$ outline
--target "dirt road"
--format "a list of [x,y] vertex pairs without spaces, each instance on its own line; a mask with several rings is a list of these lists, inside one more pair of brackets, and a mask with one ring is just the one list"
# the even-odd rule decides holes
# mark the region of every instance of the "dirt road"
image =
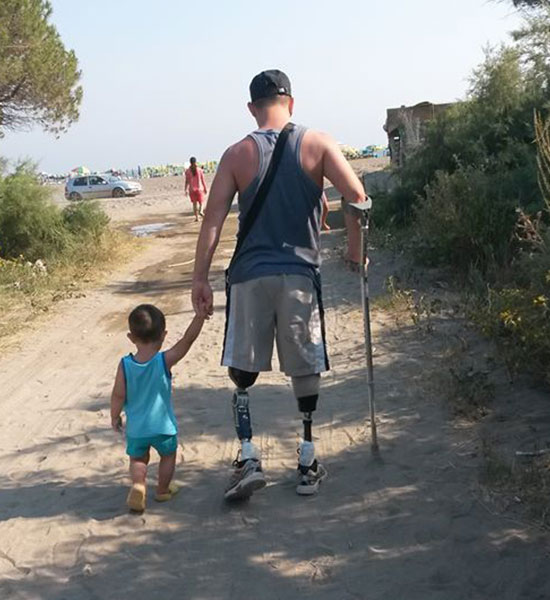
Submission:
[[[163,506],[151,502],[143,516],[129,515],[124,506],[127,481],[124,445],[109,429],[109,395],[118,359],[132,349],[125,336],[127,312],[140,301],[155,302],[168,314],[169,342],[182,332],[192,315],[188,292],[197,227],[186,216],[167,214],[161,219],[177,226],[155,238],[145,250],[100,289],[64,304],[15,350],[0,359],[0,441],[0,599],[5,600],[107,600],[116,598],[206,600],[252,599],[409,600],[542,600],[550,597],[549,554],[544,538],[534,530],[488,511],[476,494],[478,457],[474,433],[454,427],[440,399],[427,391],[422,374],[432,368],[446,332],[426,343],[412,327],[398,327],[380,310],[375,319],[377,389],[380,415],[380,458],[371,457],[365,427],[366,405],[358,286],[355,276],[343,270],[337,251],[340,233],[324,234],[324,288],[332,369],[324,379],[322,402],[313,422],[317,449],[330,474],[317,498],[300,498],[294,492],[297,442],[302,428],[288,382],[277,371],[262,376],[252,392],[252,414],[256,441],[261,448],[269,486],[246,504],[224,506],[221,495],[237,448],[230,411],[231,384],[218,364],[223,331],[222,268],[231,253],[235,216],[226,230],[215,264],[216,311],[187,360],[175,369],[175,403],[181,441],[177,478],[184,487],[174,501]],[[392,257],[375,251],[371,265],[375,294],[395,267]]]

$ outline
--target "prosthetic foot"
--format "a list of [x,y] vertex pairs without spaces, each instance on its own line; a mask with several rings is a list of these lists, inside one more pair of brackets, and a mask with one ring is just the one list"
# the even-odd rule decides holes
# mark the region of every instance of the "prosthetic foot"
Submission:
[[229,501],[244,499],[251,497],[254,492],[259,490],[266,486],[266,480],[261,466],[260,453],[251,441],[244,441],[238,455],[233,464],[234,469],[227,487],[224,494],[224,500]]
[[237,434],[241,442],[241,448],[233,464],[234,470],[224,494],[224,500],[230,501],[249,498],[255,492],[265,487],[266,481],[262,470],[260,450],[251,442],[252,434],[250,419],[248,394],[246,390],[237,388],[234,393],[232,402],[233,412]]
[[320,483],[326,478],[328,474],[325,468],[315,459],[314,444],[310,441],[302,441],[298,450],[299,457],[298,466],[298,483],[296,489],[297,495],[308,496],[315,495],[319,490]]

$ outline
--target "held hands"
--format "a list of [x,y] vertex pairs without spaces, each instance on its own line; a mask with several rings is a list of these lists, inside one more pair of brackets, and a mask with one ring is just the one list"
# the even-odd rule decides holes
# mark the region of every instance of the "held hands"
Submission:
[[208,281],[196,281],[193,283],[192,294],[192,302],[196,315],[204,319],[208,319],[213,313],[213,295],[211,287]]

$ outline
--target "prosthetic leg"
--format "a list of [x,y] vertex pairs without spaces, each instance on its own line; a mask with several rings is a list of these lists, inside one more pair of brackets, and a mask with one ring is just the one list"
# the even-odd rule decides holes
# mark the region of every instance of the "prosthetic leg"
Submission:
[[298,467],[299,480],[296,490],[297,494],[307,496],[317,494],[321,482],[327,475],[327,470],[316,460],[314,445],[312,439],[312,414],[316,409],[319,394],[320,374],[301,377],[293,377],[292,382],[295,395],[297,399],[299,410],[302,414],[304,431],[303,440],[300,444],[298,451],[299,456]]
[[233,415],[236,432],[241,444],[240,453],[233,465],[235,469],[228,486],[225,491],[224,498],[229,501],[238,499],[249,498],[254,492],[266,486],[265,476],[262,471],[259,450],[252,442],[252,431],[249,407],[249,399],[247,388],[252,386],[258,377],[258,373],[252,373],[229,367],[229,375],[236,387],[232,400]]

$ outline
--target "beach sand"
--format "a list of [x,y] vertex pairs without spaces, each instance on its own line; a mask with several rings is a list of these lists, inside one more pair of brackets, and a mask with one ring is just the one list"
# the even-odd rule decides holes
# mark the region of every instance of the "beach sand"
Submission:
[[[316,498],[296,496],[296,450],[303,426],[287,379],[277,371],[261,375],[250,396],[255,442],[261,447],[268,486],[247,502],[226,506],[221,498],[238,446],[232,423],[230,381],[219,364],[224,325],[223,271],[234,245],[235,213],[231,214],[211,271],[217,309],[187,358],[174,369],[174,404],[180,426],[177,475],[182,491],[167,505],[152,500],[157,459],[151,463],[148,507],[142,515],[129,514],[125,506],[128,481],[124,441],[110,430],[109,399],[118,360],[132,348],[125,335],[127,313],[140,302],[153,302],[167,313],[168,345],[182,333],[192,317],[189,293],[194,247],[199,226],[193,223],[189,203],[175,188],[157,191],[157,202],[147,194],[108,210],[118,223],[170,222],[174,228],[156,234],[138,256],[111,276],[106,284],[83,297],[62,302],[0,360],[0,599],[5,600],[105,600],[126,597],[136,600],[166,599],[403,600],[536,600],[550,597],[547,538],[537,529],[487,508],[479,496],[478,474],[481,458],[477,429],[457,426],[438,394],[426,384],[426,374],[441,367],[441,352],[453,326],[443,324],[439,335],[427,337],[411,325],[400,325],[383,310],[374,310],[375,364],[380,455],[370,453],[361,310],[357,275],[345,271],[339,253],[343,240],[339,230],[323,234],[323,275],[328,341],[333,369],[323,377],[322,394],[313,429],[318,456],[330,473]],[[370,268],[373,295],[381,295],[386,277],[400,268],[401,257],[373,249]]]

